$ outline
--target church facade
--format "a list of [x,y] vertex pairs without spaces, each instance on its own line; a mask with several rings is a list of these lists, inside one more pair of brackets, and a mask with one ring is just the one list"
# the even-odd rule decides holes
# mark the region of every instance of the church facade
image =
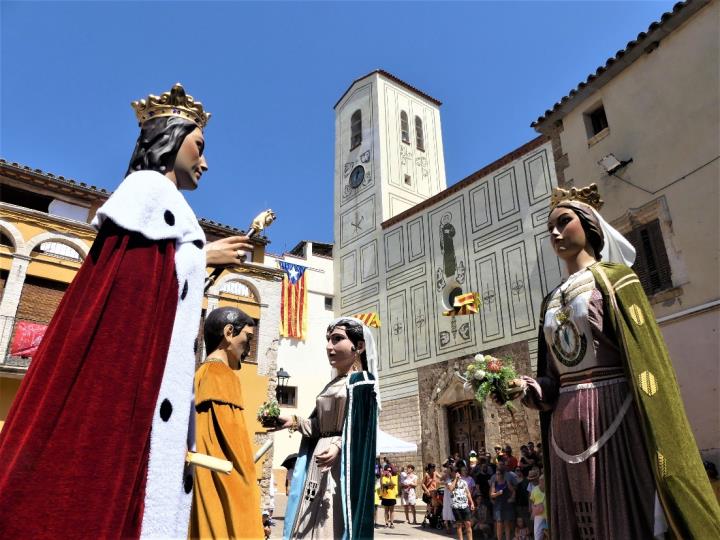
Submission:
[[[549,244],[546,222],[551,192],[556,183],[553,152],[548,138],[540,136],[447,189],[440,124],[440,102],[383,70],[377,70],[355,81],[336,104],[334,257],[336,312],[345,315],[377,311],[382,324],[375,332],[380,358],[380,376],[383,407],[380,424],[385,431],[418,445],[418,454],[396,457],[400,461],[439,461],[451,453],[508,443],[516,448],[530,440],[540,439],[536,413],[524,410],[516,411],[514,422],[503,408],[475,402],[456,375],[478,351],[513,359],[519,372],[530,373],[535,367],[538,310],[544,294],[561,280],[560,265]],[[443,315],[457,294],[477,292],[483,301],[478,314],[452,317]]]

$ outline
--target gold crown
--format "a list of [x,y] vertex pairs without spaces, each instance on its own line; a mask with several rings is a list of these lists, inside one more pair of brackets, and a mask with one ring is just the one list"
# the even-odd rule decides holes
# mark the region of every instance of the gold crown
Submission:
[[169,92],[164,92],[160,97],[150,94],[147,98],[132,102],[131,104],[135,111],[137,118],[141,126],[146,121],[156,117],[175,116],[194,122],[200,129],[204,128],[212,114],[204,111],[202,103],[194,101],[193,97],[186,94],[184,88],[180,83],[176,83]]
[[593,183],[586,187],[580,188],[573,187],[568,190],[560,188],[555,188],[552,193],[551,200],[551,209],[553,209],[562,202],[567,201],[571,201],[583,203],[590,206],[599,211],[602,207],[604,203],[600,196],[597,184]]

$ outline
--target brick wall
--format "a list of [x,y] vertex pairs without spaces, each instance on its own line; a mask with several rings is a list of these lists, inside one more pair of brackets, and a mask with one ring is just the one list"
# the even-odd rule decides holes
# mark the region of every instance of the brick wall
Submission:
[[31,276],[27,276],[23,288],[19,306],[16,317],[20,320],[27,320],[48,324],[52,318],[68,286],[67,284]]

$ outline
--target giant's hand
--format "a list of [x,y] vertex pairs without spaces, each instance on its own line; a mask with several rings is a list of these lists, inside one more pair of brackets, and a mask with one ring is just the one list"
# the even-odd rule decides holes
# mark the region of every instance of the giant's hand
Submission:
[[227,266],[240,263],[248,256],[252,253],[253,246],[249,241],[248,236],[232,236],[208,243],[205,248],[206,254],[206,262],[207,266]]
[[338,458],[340,454],[340,448],[335,444],[331,444],[325,451],[321,453],[316,456],[316,462],[320,469],[320,472],[325,472],[330,469]]

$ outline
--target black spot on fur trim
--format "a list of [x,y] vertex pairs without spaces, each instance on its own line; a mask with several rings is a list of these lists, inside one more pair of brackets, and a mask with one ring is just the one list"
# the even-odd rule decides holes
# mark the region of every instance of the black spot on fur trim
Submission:
[[188,284],[187,280],[185,280],[183,288],[181,295],[181,299],[184,300],[187,294],[188,290]]
[[193,478],[192,474],[186,474],[183,481],[183,487],[186,494],[188,494],[192,491],[193,485]]
[[164,213],[164,219],[168,225],[173,226],[175,223],[175,218],[172,212],[168,210],[167,209]]
[[198,350],[199,342],[198,338],[195,338],[193,347],[194,351],[194,354],[197,354]]
[[160,416],[162,420],[166,422],[170,419],[172,412],[173,408],[169,400],[166,397],[161,404],[160,411]]
[[203,249],[204,247],[204,242],[201,240],[196,240],[192,242],[198,249]]

